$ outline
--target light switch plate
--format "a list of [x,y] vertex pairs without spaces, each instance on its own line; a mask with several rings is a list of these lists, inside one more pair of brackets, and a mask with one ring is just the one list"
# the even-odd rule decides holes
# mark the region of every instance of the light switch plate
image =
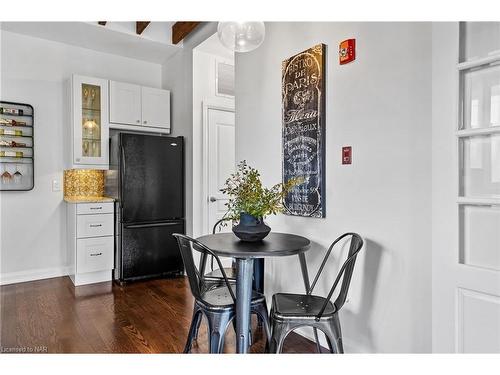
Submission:
[[61,190],[60,181],[55,179],[52,182],[52,191],[55,192],[59,192]]

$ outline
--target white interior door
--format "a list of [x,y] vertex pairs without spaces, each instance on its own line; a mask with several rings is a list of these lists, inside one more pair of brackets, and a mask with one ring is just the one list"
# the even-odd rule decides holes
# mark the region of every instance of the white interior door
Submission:
[[[433,350],[440,352],[479,353],[500,353],[500,70],[496,64],[500,63],[500,55],[492,56],[489,51],[500,49],[499,39],[486,40],[482,35],[497,32],[500,23],[467,23],[460,24],[459,36],[461,43],[460,59],[456,76],[461,81],[455,86],[459,91],[458,120],[455,127],[456,155],[456,190],[458,194],[455,205],[447,244],[438,250],[433,259],[434,274],[433,325],[434,335]],[[488,45],[492,41],[496,45]],[[485,58],[478,59],[478,55]]]
[[[235,171],[235,116],[233,111],[214,109],[209,108],[207,111],[207,129],[208,136],[207,159],[207,201],[208,209],[205,211],[208,213],[206,233],[211,233],[213,226],[224,214],[226,210],[227,197],[223,194],[220,191],[229,175]],[[230,224],[223,229],[226,231],[230,230]]]

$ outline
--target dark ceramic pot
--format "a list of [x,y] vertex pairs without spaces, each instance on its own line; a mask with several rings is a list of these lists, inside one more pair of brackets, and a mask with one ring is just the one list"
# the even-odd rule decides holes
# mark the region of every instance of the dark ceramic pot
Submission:
[[267,236],[272,229],[264,223],[262,218],[257,218],[249,214],[242,212],[240,215],[240,219],[239,224],[233,227],[232,230],[234,233],[240,240],[248,242],[256,242],[261,240]]

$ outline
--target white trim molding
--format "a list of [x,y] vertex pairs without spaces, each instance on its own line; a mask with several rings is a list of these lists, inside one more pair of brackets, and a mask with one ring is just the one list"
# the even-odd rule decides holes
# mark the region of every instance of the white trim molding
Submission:
[[62,267],[39,269],[29,270],[6,273],[0,273],[0,285],[5,285],[25,282],[45,279],[57,277],[65,276],[69,275],[70,271],[70,267],[66,266],[67,267]]

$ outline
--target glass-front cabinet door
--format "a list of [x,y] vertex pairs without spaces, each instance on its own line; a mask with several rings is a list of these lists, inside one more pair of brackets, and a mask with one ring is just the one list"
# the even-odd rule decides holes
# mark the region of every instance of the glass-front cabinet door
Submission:
[[82,168],[107,169],[109,165],[109,156],[108,144],[109,134],[108,111],[108,81],[103,79],[88,77],[74,75],[72,83],[73,97],[73,163],[74,168]]

